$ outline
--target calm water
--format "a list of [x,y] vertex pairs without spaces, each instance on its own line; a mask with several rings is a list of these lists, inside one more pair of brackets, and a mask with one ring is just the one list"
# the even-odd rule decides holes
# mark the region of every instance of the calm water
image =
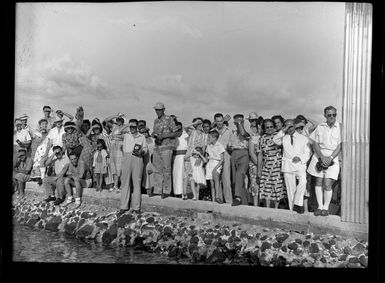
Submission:
[[61,233],[46,231],[15,223],[13,235],[13,261],[48,262],[105,263],[124,263],[147,264],[190,264],[186,261],[182,262],[173,260],[161,255],[135,250],[131,248],[115,248],[106,246],[96,243],[91,243],[79,240],[72,236]]

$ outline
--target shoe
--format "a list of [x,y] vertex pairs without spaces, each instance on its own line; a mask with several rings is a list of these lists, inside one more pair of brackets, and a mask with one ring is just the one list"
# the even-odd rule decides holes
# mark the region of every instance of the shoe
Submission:
[[198,199],[195,197],[193,197],[192,200],[196,201]]
[[147,193],[148,197],[153,197],[154,195],[151,189],[147,189]]
[[182,199],[185,200],[189,199],[188,198],[187,195],[183,195]]
[[170,196],[169,194],[163,194],[162,193],[161,198],[164,199]]
[[322,211],[321,209],[321,216],[328,216],[329,214],[328,210],[323,209]]
[[52,203],[56,206],[59,205],[64,202],[64,199],[60,198],[56,198],[56,200]]
[[237,198],[236,197],[233,201],[231,206],[236,206],[241,205],[241,201]]
[[73,197],[72,199],[68,199],[68,197],[63,204],[62,202],[62,205],[60,206],[65,207],[74,202],[74,201]]
[[321,210],[317,208],[314,212],[315,217],[316,216],[320,216],[322,211]]
[[296,211],[297,213],[302,214],[304,213],[304,209],[303,206],[294,205],[293,207],[293,211]]
[[50,196],[45,199],[44,200],[45,202],[49,202],[57,200],[56,199],[56,198],[52,196]]
[[215,201],[220,204],[223,204],[223,201],[221,199],[217,198],[216,197]]
[[82,203],[81,200],[76,200],[75,202],[75,206],[73,208],[75,209],[80,207]]
[[40,187],[43,183],[43,182],[41,178],[39,178],[37,179],[37,183]]
[[117,214],[118,217],[125,213],[126,212],[130,210],[127,209],[120,209]]
[[140,214],[140,210],[133,210],[132,213],[135,214]]

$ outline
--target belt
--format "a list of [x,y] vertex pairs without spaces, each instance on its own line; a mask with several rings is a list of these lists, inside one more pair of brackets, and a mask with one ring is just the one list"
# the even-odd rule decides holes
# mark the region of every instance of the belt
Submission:
[[249,150],[246,148],[234,148],[233,151],[242,150]]
[[187,152],[187,150],[175,150],[173,151],[174,155],[185,155]]

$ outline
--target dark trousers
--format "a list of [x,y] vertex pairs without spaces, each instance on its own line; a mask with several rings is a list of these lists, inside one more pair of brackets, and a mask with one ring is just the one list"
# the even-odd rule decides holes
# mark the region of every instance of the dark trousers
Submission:
[[248,193],[244,187],[244,182],[246,174],[248,169],[249,159],[249,154],[247,149],[236,149],[232,151],[231,158],[231,163],[233,180],[234,188],[234,196],[240,198],[243,205],[248,205],[248,198],[247,193]]

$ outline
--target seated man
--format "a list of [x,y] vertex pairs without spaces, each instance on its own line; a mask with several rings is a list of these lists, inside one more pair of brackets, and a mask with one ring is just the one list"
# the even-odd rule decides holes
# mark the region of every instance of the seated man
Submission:
[[[46,176],[43,178],[43,182],[47,198],[43,201],[49,202],[54,200],[54,205],[58,205],[64,201],[65,190],[64,189],[64,178],[60,174],[66,165],[69,164],[69,159],[64,153],[60,146],[54,146],[53,149],[54,154],[49,157],[44,163],[44,167],[53,166],[53,174],[50,176]],[[56,199],[55,196],[55,188],[56,190]]]
[[13,180],[14,182],[17,186],[18,197],[23,198],[25,195],[25,186],[26,182],[30,181],[30,173],[32,169],[32,165],[33,163],[31,158],[26,156],[27,152],[26,149],[19,149],[17,155],[14,159],[13,164]]
[[66,164],[59,176],[64,177],[64,184],[67,196],[67,200],[63,204],[64,207],[70,204],[74,201],[73,198],[72,187],[76,187],[75,207],[73,208],[78,208],[81,204],[82,189],[88,187],[86,179],[87,177],[87,173],[89,170],[83,161],[78,159],[78,156],[72,152],[69,156],[70,163]]

